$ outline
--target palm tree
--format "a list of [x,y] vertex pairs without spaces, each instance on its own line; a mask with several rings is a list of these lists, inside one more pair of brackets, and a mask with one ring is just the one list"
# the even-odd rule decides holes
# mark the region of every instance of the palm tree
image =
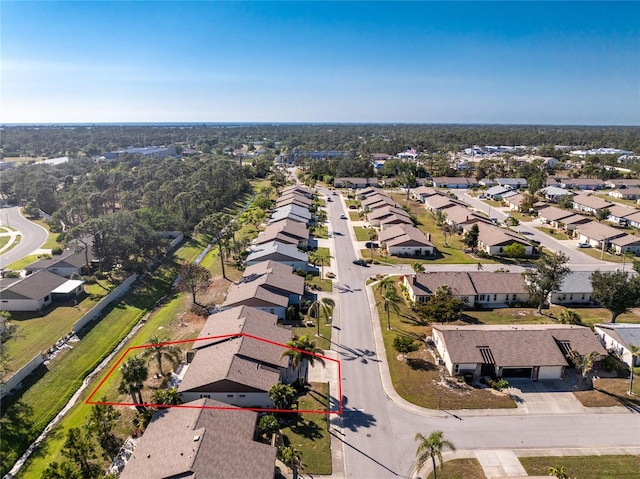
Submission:
[[147,364],[141,356],[135,356],[126,360],[120,368],[122,374],[122,378],[118,389],[119,393],[123,394],[127,393],[131,395],[134,404],[142,404],[143,402],[141,392],[148,377],[148,371]]
[[164,376],[162,369],[162,359],[165,358],[173,364],[180,360],[181,351],[178,347],[169,345],[168,343],[161,341],[156,334],[147,340],[149,345],[142,354],[142,357],[147,358],[150,360],[155,359],[158,367],[159,375]]
[[393,310],[397,315],[400,312],[399,305],[401,303],[401,299],[396,292],[395,288],[386,291],[382,296],[379,303],[383,303],[383,308],[386,313],[387,317],[387,329],[391,331],[390,316],[390,312]]
[[442,210],[439,209],[434,212],[434,216],[436,221],[437,226],[441,226],[445,223],[447,218],[447,214]]
[[436,457],[442,465],[442,450],[445,446],[452,450],[456,449],[452,442],[443,438],[443,431],[434,431],[427,437],[417,432],[414,439],[419,442],[419,445],[416,452],[417,457],[415,466],[417,471],[421,469],[427,461],[431,458],[433,466],[434,479],[437,479],[437,468]]
[[450,236],[456,232],[456,229],[451,225],[447,223],[446,223],[441,226],[441,231],[443,234],[444,239],[445,247],[448,247],[448,235]]
[[596,361],[601,360],[601,355],[595,351],[584,355],[572,349],[569,353],[569,357],[573,363],[576,370],[581,373],[581,385],[589,385],[590,374],[592,371]]
[[388,291],[392,289],[395,290],[395,279],[391,276],[386,276],[379,280],[375,287],[375,291],[383,295]]
[[152,403],[156,405],[165,405],[169,406],[182,404],[182,398],[180,394],[176,388],[171,388],[167,389],[159,389],[154,392],[151,399]]
[[315,312],[315,318],[317,327],[317,336],[320,336],[320,322],[322,313],[327,319],[333,314],[333,310],[335,306],[335,301],[330,298],[323,298],[315,301],[311,304],[308,311],[308,315],[310,318],[314,316],[312,313]]
[[306,379],[309,365],[313,366],[316,361],[324,365],[323,359],[317,355],[324,352],[321,348],[316,347],[316,343],[306,335],[303,335],[287,342],[288,349],[282,353],[282,357],[287,356],[290,360],[290,366],[298,371],[298,382],[302,385],[306,384]]
[[280,446],[278,449],[278,455],[281,460],[288,466],[292,469],[294,479],[298,477],[298,471],[301,467],[301,454],[299,450],[292,446]]
[[640,346],[629,344],[629,350],[631,354],[630,380],[629,393],[630,395],[634,394],[633,390],[634,368],[635,358],[640,357]]
[[411,264],[411,267],[416,274],[420,274],[425,272],[425,268],[423,264],[418,262],[415,262]]

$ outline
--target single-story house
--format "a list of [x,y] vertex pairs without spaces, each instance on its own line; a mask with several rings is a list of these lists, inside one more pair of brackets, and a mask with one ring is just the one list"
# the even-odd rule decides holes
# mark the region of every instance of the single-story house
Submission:
[[479,222],[478,249],[490,255],[499,256],[505,256],[504,248],[512,244],[519,244],[523,246],[527,257],[533,254],[533,246],[529,243],[515,234],[505,229],[495,226]]
[[490,188],[485,191],[485,196],[493,200],[502,200],[502,195],[508,192],[512,191],[512,187],[508,187],[497,185]]
[[393,206],[397,207],[397,203],[385,194],[377,194],[368,197],[361,202],[361,207],[362,206],[364,210],[372,210],[382,208],[386,206]]
[[631,200],[636,200],[640,198],[640,187],[630,187],[632,188],[618,189],[614,190],[608,193],[608,195],[614,198],[620,199]]
[[301,207],[293,204],[277,208],[272,213],[268,224],[271,224],[288,219],[299,222],[308,226],[312,219],[312,215],[308,208]]
[[510,211],[520,211],[520,206],[522,202],[523,198],[523,194],[519,193],[515,194],[507,197],[503,196],[503,200],[508,206]]
[[594,331],[607,351],[611,352],[619,357],[625,363],[630,367],[640,366],[640,357],[633,358],[630,350],[630,346],[640,346],[640,324],[611,323],[604,324],[595,324]]
[[458,229],[467,230],[473,223],[480,222],[490,223],[489,219],[474,212],[463,206],[455,205],[445,210],[446,216],[445,222]]
[[304,208],[308,209],[312,205],[313,201],[306,197],[299,194],[289,194],[289,195],[278,198],[276,202],[276,208],[287,206],[292,204]]
[[604,183],[601,179],[579,178],[560,178],[559,183],[560,187],[566,189],[592,190],[596,190],[604,188]]
[[491,187],[497,184],[495,180],[495,179],[490,178],[486,177],[478,181],[478,183],[480,186],[487,187]]
[[77,249],[76,248],[64,251],[61,255],[53,255],[51,258],[39,260],[27,266],[25,269],[27,275],[38,271],[45,270],[63,277],[68,278],[75,274],[82,275],[84,266],[90,265],[95,258],[91,247],[87,248],[82,247]]
[[314,194],[313,190],[303,185],[297,184],[283,188],[281,192],[281,196],[283,196],[292,193],[298,193],[311,199],[313,198]]
[[339,188],[345,187],[357,189],[362,188],[369,186],[378,186],[378,179],[376,178],[345,177],[336,177],[334,180],[334,187]]
[[527,180],[524,178],[496,178],[495,180],[498,185],[503,187],[507,187],[511,189],[518,189],[527,187]]
[[308,263],[308,257],[307,253],[301,252],[293,245],[280,243],[274,240],[273,242],[256,245],[246,259],[244,264],[251,266],[257,263],[270,260],[285,264],[296,270],[300,269],[306,271],[310,271],[313,269]]
[[412,190],[411,191],[411,196],[417,201],[424,203],[426,198],[435,195],[443,195],[440,191],[434,189],[434,188],[423,186],[421,186]]
[[605,180],[605,186],[608,188],[619,189],[640,187],[640,179],[632,179],[619,178],[613,179]]
[[606,250],[610,246],[611,240],[627,235],[625,231],[603,224],[592,221],[591,222],[580,225],[576,228],[576,231],[580,242],[587,243],[596,248],[602,248],[604,242],[604,247]]
[[542,222],[544,224],[549,224],[556,228],[560,228],[562,223],[564,219],[574,215],[574,212],[567,210],[562,209],[552,206],[547,207],[543,208],[538,211],[538,217]]
[[186,403],[181,407],[160,409],[155,413],[136,446],[119,477],[123,479],[134,479],[201,478],[219,479],[227,478],[273,479],[275,475],[276,447],[254,441],[256,423],[259,415],[254,411],[228,409],[230,405],[204,398]]
[[469,188],[478,184],[476,178],[458,177],[435,177],[431,180],[434,187],[439,188],[449,188],[453,189],[462,188]]
[[550,293],[548,300],[550,304],[563,305],[586,304],[591,302],[592,285],[590,277],[592,273],[591,271],[571,271],[563,280],[559,289]]
[[539,193],[544,196],[544,198],[548,200],[553,202],[557,202],[561,198],[574,195],[574,193],[566,189],[560,188],[556,186],[547,186],[542,188]]
[[0,310],[10,311],[40,311],[54,302],[64,302],[73,300],[84,293],[84,281],[68,279],[43,269],[35,272],[7,286],[0,291]]
[[276,315],[279,319],[283,320],[286,314],[286,310],[289,305],[289,295],[271,290],[256,282],[245,283],[241,282],[240,283],[231,285],[224,301],[221,305],[223,309],[228,309],[240,306],[246,306],[270,313]]
[[592,331],[587,327],[568,325],[473,325],[465,326],[443,325],[433,325],[433,341],[450,375],[458,375],[471,374],[475,377],[494,375],[505,378],[527,378],[533,380],[557,380],[563,378],[565,368],[570,366],[567,360],[570,351],[574,350],[583,355],[593,352],[605,354],[606,352]]
[[409,297],[413,302],[424,303],[436,292],[439,286],[446,285],[450,287],[454,297],[460,300],[468,307],[480,306],[485,307],[505,307],[513,303],[528,303],[530,295],[526,289],[523,277],[518,273],[474,272],[431,272],[405,276],[404,281]]
[[264,261],[247,267],[244,271],[242,278],[238,284],[258,284],[262,287],[275,293],[287,295],[289,300],[289,304],[295,305],[300,304],[301,297],[304,293],[305,283],[303,277],[294,273],[292,268],[284,264],[273,261]]
[[602,199],[596,196],[591,195],[587,194],[578,194],[573,199],[573,209],[580,211],[584,211],[595,215],[597,211],[610,208],[613,204]]
[[386,248],[388,254],[398,256],[408,255],[411,256],[426,256],[433,255],[435,250],[434,246],[431,242],[419,229],[412,225],[406,224],[398,224],[387,228],[379,233],[378,237],[381,243],[382,247]]
[[254,244],[258,245],[274,241],[296,245],[304,249],[308,244],[309,232],[306,226],[302,223],[295,221],[286,219],[269,225],[258,236],[254,242]]
[[372,226],[380,226],[380,222],[385,219],[392,216],[400,216],[410,218],[409,212],[408,214],[404,209],[393,206],[384,206],[386,207],[379,208],[367,214],[367,218]]
[[356,195],[359,200],[363,200],[369,197],[370,196],[377,194],[383,194],[387,195],[383,191],[376,187],[368,187],[364,189],[357,192]]
[[563,218],[561,222],[560,221],[560,226],[564,228],[568,233],[572,233],[581,225],[588,223],[592,221],[591,219],[578,214],[574,214],[566,218]]
[[640,228],[640,211],[638,211],[624,218],[627,220],[627,225],[636,228]]
[[396,225],[401,224],[413,225],[413,222],[410,217],[396,214],[395,213],[379,220],[379,226],[380,230],[384,230]]
[[195,353],[178,388],[180,394],[185,402],[205,397],[235,406],[268,408],[274,406],[267,395],[272,386],[281,382],[293,382],[297,375],[289,373],[289,360],[281,355],[285,349],[283,345],[291,339],[291,331],[277,325],[277,319],[274,315],[248,307],[238,307],[213,314],[208,319],[194,343]]
[[437,210],[446,210],[446,209],[456,205],[464,205],[462,202],[456,201],[452,198],[442,195],[434,195],[429,197],[425,198],[425,208],[433,212]]
[[618,224],[622,226],[627,226],[629,222],[627,218],[634,214],[638,212],[638,210],[632,207],[620,204],[616,204],[608,208],[610,213],[607,220]]
[[637,256],[640,255],[640,237],[630,234],[626,234],[626,235],[616,238],[610,240],[610,247],[616,254],[620,255],[628,252],[633,254]]

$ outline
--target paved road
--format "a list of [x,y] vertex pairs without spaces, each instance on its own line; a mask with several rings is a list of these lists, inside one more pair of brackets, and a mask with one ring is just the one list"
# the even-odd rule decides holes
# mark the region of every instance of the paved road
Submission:
[[[341,354],[344,414],[342,418],[333,418],[332,423],[343,428],[344,459],[347,477],[368,479],[410,477],[416,446],[413,437],[416,432],[427,434],[434,430],[440,430],[461,449],[556,447],[604,447],[637,446],[640,442],[640,414],[628,412],[620,414],[589,414],[492,416],[490,411],[474,412],[454,411],[444,417],[436,417],[427,411],[413,410],[398,405],[385,394],[381,381],[379,361],[386,361],[383,350],[376,350],[364,281],[378,271],[395,272],[408,270],[391,267],[365,268],[351,264],[356,257],[349,220],[339,219],[339,215],[346,211],[338,196],[333,202],[327,203],[333,236],[334,250],[338,274],[337,283],[339,315],[333,338],[335,350]],[[467,268],[475,265],[458,266]]]
[[4,267],[32,253],[43,245],[46,241],[48,237],[48,232],[42,227],[26,219],[20,214],[19,207],[15,206],[16,207],[0,208],[0,223],[4,226],[10,226],[19,230],[23,234],[19,243],[0,257],[0,267]]

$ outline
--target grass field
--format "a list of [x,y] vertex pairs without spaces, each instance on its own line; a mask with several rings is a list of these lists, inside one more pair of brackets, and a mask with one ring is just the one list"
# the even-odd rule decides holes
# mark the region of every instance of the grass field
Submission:
[[[478,460],[476,459],[457,459],[445,462],[442,467],[442,469],[438,469],[436,477],[450,479],[486,479],[486,476]],[[432,471],[426,479],[433,479],[434,475]]]
[[635,374],[633,388],[634,396],[628,395],[629,385],[629,378],[611,378],[593,379],[594,389],[586,391],[577,391],[573,393],[579,401],[586,407],[636,406],[640,406],[640,379]]
[[40,220],[31,220],[35,223],[43,227],[47,231],[49,235],[46,242],[40,247],[43,249],[51,249],[57,246],[62,246],[56,241],[60,233],[52,233],[49,228],[48,224],[44,220],[38,219]]
[[[330,249],[327,247],[319,247],[314,251],[312,252],[308,252],[310,253],[310,257],[315,258],[323,258],[324,260],[324,266],[330,266],[331,264],[331,260]],[[318,266],[320,266],[320,263],[317,263]]]
[[351,210],[348,212],[349,218],[352,221],[360,221],[366,218],[356,211]]
[[17,271],[21,270],[25,268],[32,263],[39,259],[40,255],[28,255],[15,262],[8,265],[4,266],[5,269]]
[[569,477],[583,479],[640,479],[640,456],[624,455],[606,455],[604,456],[570,456],[548,457],[518,457],[521,463],[529,475],[536,476],[549,476],[548,468],[558,465],[564,466]]
[[377,231],[374,229],[361,226],[355,226],[353,227],[357,242],[358,241],[371,241],[373,236],[373,241],[377,241]]
[[[302,472],[306,475],[312,474],[323,475],[328,475],[332,473],[331,449],[330,436],[328,429],[328,415],[304,413],[299,415],[299,419],[296,423],[281,430],[285,445],[292,445],[301,452]],[[312,383],[309,392],[299,398],[299,410],[329,410],[329,389],[327,383]]]
[[[559,230],[555,228],[547,227],[536,227],[534,228],[558,240],[562,241],[571,239],[570,237],[565,234],[562,230]],[[577,240],[576,243],[577,245]]]
[[320,279],[320,276],[314,276],[312,280],[308,283],[313,287],[314,287],[319,291],[332,292],[333,288],[331,279]]

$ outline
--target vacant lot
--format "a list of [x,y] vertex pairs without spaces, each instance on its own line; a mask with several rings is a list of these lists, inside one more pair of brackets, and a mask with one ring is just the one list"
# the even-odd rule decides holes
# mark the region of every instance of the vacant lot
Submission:
[[521,463],[529,475],[547,476],[549,467],[560,465],[565,467],[568,477],[583,479],[640,479],[640,456],[620,455],[612,455],[610,456],[570,456],[548,457],[518,457]]

